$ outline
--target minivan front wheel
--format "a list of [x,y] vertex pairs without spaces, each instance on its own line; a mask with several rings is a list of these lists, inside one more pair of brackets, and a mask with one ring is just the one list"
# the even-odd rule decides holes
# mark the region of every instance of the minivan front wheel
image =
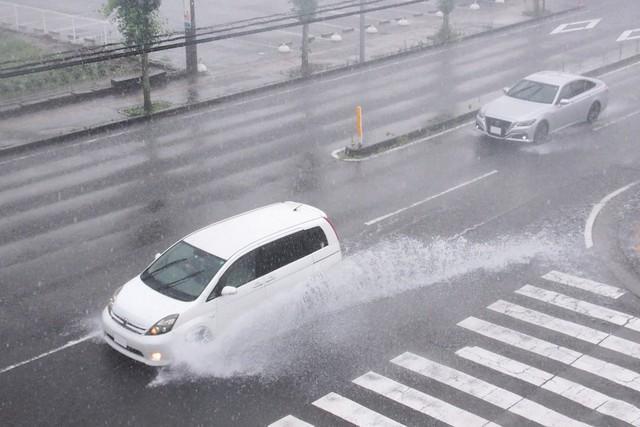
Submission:
[[539,123],[535,130],[533,142],[537,144],[544,142],[547,140],[549,133],[549,126],[547,122],[543,121],[544,122]]
[[587,117],[587,122],[590,123],[594,123],[597,119],[598,118],[601,111],[601,107],[599,102],[596,102],[591,105]]

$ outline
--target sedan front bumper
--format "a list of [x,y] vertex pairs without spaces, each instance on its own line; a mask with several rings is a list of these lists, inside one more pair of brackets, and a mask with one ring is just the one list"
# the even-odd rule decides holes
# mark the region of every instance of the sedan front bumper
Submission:
[[535,129],[537,122],[529,126],[515,126],[511,123],[508,127],[488,129],[487,127],[486,120],[476,117],[475,125],[475,129],[479,132],[489,137],[496,139],[518,142],[532,142],[534,138]]

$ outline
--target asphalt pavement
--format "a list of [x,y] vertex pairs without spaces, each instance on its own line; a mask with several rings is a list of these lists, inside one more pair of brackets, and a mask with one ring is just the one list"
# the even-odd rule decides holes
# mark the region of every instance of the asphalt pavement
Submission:
[[[638,66],[634,65],[602,76],[611,89],[611,104],[596,124],[574,126],[555,135],[550,143],[534,146],[484,141],[467,125],[422,142],[361,162],[338,162],[329,154],[341,146],[349,120],[339,121],[351,107],[336,101],[354,81],[319,81],[140,126],[0,159],[0,320],[4,327],[0,333],[0,417],[11,425],[161,424],[265,426],[290,415],[313,425],[368,425],[383,418],[407,425],[482,424],[489,420],[501,425],[636,425],[639,390],[637,383],[640,303],[631,290],[637,282],[632,263],[620,257],[614,267],[606,256],[611,245],[628,249],[624,231],[638,224],[635,205],[640,189],[634,186],[604,205],[594,225],[594,249],[585,248],[585,224],[594,207],[605,197],[638,180]],[[185,364],[173,369],[151,370],[119,355],[97,339],[97,316],[115,288],[144,268],[157,252],[194,229],[235,213],[278,200],[300,200],[327,210],[345,243],[345,262],[325,279],[294,291],[287,299],[255,310],[221,341],[185,359]],[[432,66],[455,79],[443,86],[435,76],[427,88],[440,89],[439,96],[480,93],[543,65],[539,59],[559,51],[584,63],[631,24],[620,10],[588,9],[574,18],[604,17],[592,31],[568,33],[560,42],[545,38],[555,26],[549,22],[529,33],[510,33],[441,54],[450,64]],[[424,101],[424,76],[411,77],[432,58],[409,57],[393,66],[359,71],[352,77],[370,97],[365,107],[384,128],[405,117]],[[514,46],[530,46],[535,38],[544,49],[531,58],[515,56]],[[509,54],[501,61],[486,46]],[[471,66],[490,56],[486,68]],[[495,361],[512,372],[497,372]]]

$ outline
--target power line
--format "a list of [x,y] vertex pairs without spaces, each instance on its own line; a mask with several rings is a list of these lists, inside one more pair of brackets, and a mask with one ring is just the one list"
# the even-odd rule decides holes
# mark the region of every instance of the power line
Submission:
[[[36,62],[0,69],[0,78],[5,78],[57,69],[139,55],[145,52],[154,52],[183,47],[188,45],[205,43],[244,36],[281,29],[294,27],[300,25],[300,15],[295,14],[287,19],[295,19],[295,22],[279,24],[261,28],[234,32],[228,34],[212,35],[229,30],[213,30],[201,33],[191,37],[182,36],[163,41],[163,43],[176,41],[177,43],[152,45],[146,48],[140,45],[121,48],[99,52],[100,56],[96,54],[81,55],[43,62]],[[371,7],[360,10],[339,13],[328,16],[311,16],[306,22],[310,24],[371,12],[426,2],[423,0],[406,0],[395,4]],[[363,3],[365,4],[379,3],[385,0],[370,0]],[[237,29],[250,28],[250,24]],[[201,36],[213,34],[207,38]],[[353,6],[361,4],[354,2]]]

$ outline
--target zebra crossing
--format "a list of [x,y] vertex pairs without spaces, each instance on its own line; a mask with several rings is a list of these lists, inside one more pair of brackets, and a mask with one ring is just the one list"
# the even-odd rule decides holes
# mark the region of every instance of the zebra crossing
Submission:
[[[485,312],[464,319],[456,325],[480,339],[481,345],[465,346],[448,355],[455,359],[444,363],[413,352],[404,352],[388,362],[406,373],[438,384],[534,424],[551,427],[571,427],[607,424],[640,426],[640,320],[632,314],[613,308],[626,293],[620,288],[562,272],[551,271],[540,278],[541,287],[526,284],[507,296],[488,305]],[[351,381],[360,388],[425,416],[425,424],[432,419],[455,427],[494,426],[508,418],[488,419],[485,414],[477,414],[472,407],[446,401],[450,396],[431,395],[429,389],[410,386],[376,372],[370,371]],[[333,416],[358,426],[403,426],[392,416],[332,391],[313,402],[313,406]],[[511,378],[554,396],[554,407],[547,407],[532,396],[516,392],[491,381],[500,376]],[[270,427],[308,427],[314,425],[294,415],[288,415],[272,423]],[[482,378],[456,368],[460,360],[479,371]],[[556,374],[541,366],[540,360],[566,367]],[[563,400],[573,404],[572,412],[563,414]],[[532,362],[517,359],[513,354],[531,354]],[[575,348],[589,347],[589,355],[568,346],[567,342],[576,343]],[[586,375],[588,381],[576,380],[573,370]],[[616,356],[602,358],[594,349],[600,349]],[[580,420],[574,416],[576,408],[581,411]],[[484,317],[501,319],[496,324]],[[540,335],[554,339],[543,339]]]

